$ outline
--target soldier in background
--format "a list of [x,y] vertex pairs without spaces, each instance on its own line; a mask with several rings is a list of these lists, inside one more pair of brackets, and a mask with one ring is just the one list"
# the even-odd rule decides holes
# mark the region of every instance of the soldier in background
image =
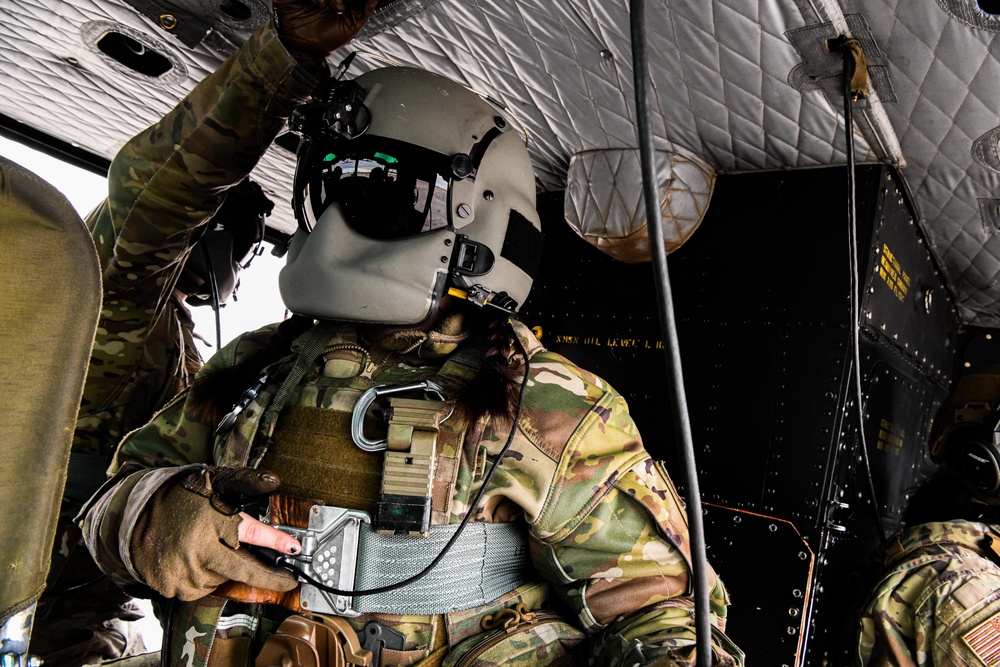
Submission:
[[[281,64],[270,87],[234,86],[220,93],[215,84],[230,73],[257,66],[271,67],[281,46],[240,51],[215,75],[206,79],[161,120],[129,141],[116,155],[108,175],[109,197],[86,219],[98,249],[104,291],[102,311],[74,436],[69,471],[47,588],[39,605],[30,649],[52,667],[75,667],[146,652],[137,622],[143,614],[136,604],[97,569],[72,520],[87,499],[104,483],[112,451],[124,435],[147,422],[171,397],[188,385],[203,363],[195,344],[192,318],[185,305],[209,304],[218,309],[235,291],[243,261],[263,239],[265,217],[274,205],[247,176],[281,128],[289,110],[307,96],[322,70],[325,56],[357,33],[375,2],[277,0],[274,8],[284,19],[281,38],[297,60]],[[250,109],[268,109],[263,126]]]
[[930,438],[932,458],[941,463],[940,471],[917,491],[908,509],[902,533],[889,543],[884,572],[863,610],[860,621],[859,638],[854,664],[876,666],[935,666],[996,665],[1000,659],[1000,472],[997,466],[1000,456],[1000,365],[961,377],[935,418]]

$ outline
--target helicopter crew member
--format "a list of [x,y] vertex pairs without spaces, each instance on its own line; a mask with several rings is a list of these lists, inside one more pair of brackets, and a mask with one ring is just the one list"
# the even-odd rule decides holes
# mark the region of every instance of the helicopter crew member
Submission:
[[[168,659],[195,665],[372,664],[386,665],[601,664],[692,665],[695,639],[688,530],[683,503],[664,467],[648,455],[623,398],[602,379],[547,350],[515,314],[529,293],[541,242],[533,172],[525,144],[503,112],[449,79],[420,70],[394,67],[370,71],[346,82],[332,80],[292,116],[291,124],[303,137],[292,193],[298,224],[280,280],[282,297],[294,317],[233,341],[210,359],[190,388],[118,447],[112,480],[89,502],[81,521],[88,545],[102,569],[123,586],[141,584],[180,601],[168,620]],[[723,633],[729,597],[712,572],[713,665],[742,665],[742,654]],[[251,515],[252,502],[271,493],[264,525]],[[273,548],[266,563],[249,544]]]
[[995,665],[1000,659],[1000,569],[1000,477],[997,466],[1000,456],[998,427],[1000,420],[1000,365],[962,376],[937,414],[930,435],[931,457],[942,464],[940,470],[918,490],[907,512],[904,530],[890,543],[884,570],[861,614],[854,664],[934,666],[959,665]]

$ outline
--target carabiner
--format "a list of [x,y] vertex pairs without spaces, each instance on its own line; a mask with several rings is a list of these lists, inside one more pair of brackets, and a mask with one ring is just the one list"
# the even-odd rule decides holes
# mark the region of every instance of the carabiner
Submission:
[[374,440],[367,438],[363,432],[363,421],[369,407],[380,395],[417,391],[421,390],[428,394],[434,395],[439,401],[445,401],[441,386],[429,379],[416,382],[393,385],[379,385],[371,388],[364,392],[358,400],[352,414],[351,432],[353,441],[360,449],[370,452],[377,452],[387,449],[387,439]]

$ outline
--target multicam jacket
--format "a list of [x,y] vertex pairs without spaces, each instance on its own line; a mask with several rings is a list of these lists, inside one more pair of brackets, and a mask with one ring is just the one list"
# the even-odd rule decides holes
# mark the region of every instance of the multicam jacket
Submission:
[[855,657],[857,665],[931,666],[944,667],[997,665],[1000,659],[1000,557],[988,544],[1000,546],[1000,532],[989,524],[961,520],[921,524],[907,530],[891,548],[884,573],[861,615],[859,646]]
[[184,262],[205,225],[222,204],[227,188],[247,176],[282,127],[292,108],[306,99],[317,81],[288,55],[270,24],[259,31],[211,75],[202,81],[165,117],[129,141],[116,155],[109,173],[110,196],[88,219],[103,267],[104,303],[73,444],[74,451],[101,455],[109,453],[127,432],[146,423],[156,410],[188,383],[202,361],[193,341],[190,315],[173,291]]
[[[377,614],[348,619],[358,630],[372,617],[406,635],[401,650],[382,650],[382,664],[413,665],[432,654],[450,653],[443,665],[452,664],[478,640],[483,615],[523,602],[530,611],[560,607],[563,620],[510,633],[509,639],[475,664],[548,664],[572,650],[588,651],[593,664],[689,664],[694,632],[687,523],[684,507],[666,471],[645,450],[623,397],[604,381],[545,348],[524,325],[515,322],[515,330],[530,358],[529,378],[512,445],[499,464],[474,517],[487,522],[517,522],[526,528],[535,580],[482,607],[434,616]],[[141,508],[161,486],[191,463],[231,466],[254,465],[280,471],[284,492],[341,506],[365,508],[382,469],[357,462],[358,452],[348,430],[352,408],[369,387],[432,378],[441,383],[447,400],[459,395],[478,367],[478,355],[463,354],[463,334],[400,332],[370,346],[350,324],[321,323],[298,338],[285,362],[270,367],[272,378],[244,410],[229,435],[215,436],[216,424],[205,422],[186,394],[179,396],[148,425],[125,439],[114,464],[123,467],[106,493],[90,507],[83,526],[89,546],[104,571],[125,586],[138,580],[129,558],[129,535]],[[471,508],[467,505],[481,485],[487,464],[499,454],[512,430],[489,423],[474,430],[460,418],[450,418],[441,424],[434,484],[432,524],[457,524]],[[226,601],[213,596],[181,606],[171,645],[171,656],[194,657],[194,664],[212,664],[210,653],[240,632],[228,621],[225,630],[215,627]],[[729,599],[720,580],[710,571],[716,665],[742,665],[742,653],[722,634]],[[326,342],[318,359],[305,359],[305,373],[273,423],[266,417],[290,365],[318,330]],[[206,363],[204,374],[231,366],[254,352],[270,331],[262,330],[233,341]],[[620,662],[641,641],[642,650],[625,663]],[[259,429],[268,429],[269,438],[256,437]],[[130,473],[135,463],[148,469]]]

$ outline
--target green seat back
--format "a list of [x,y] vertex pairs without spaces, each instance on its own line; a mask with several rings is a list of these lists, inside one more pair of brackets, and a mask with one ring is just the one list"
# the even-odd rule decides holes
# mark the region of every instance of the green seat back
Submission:
[[4,516],[0,551],[0,625],[35,602],[44,587],[65,480],[72,438],[101,305],[100,269],[92,238],[79,216],[61,193],[31,172],[0,157],[0,405],[0,505]]

